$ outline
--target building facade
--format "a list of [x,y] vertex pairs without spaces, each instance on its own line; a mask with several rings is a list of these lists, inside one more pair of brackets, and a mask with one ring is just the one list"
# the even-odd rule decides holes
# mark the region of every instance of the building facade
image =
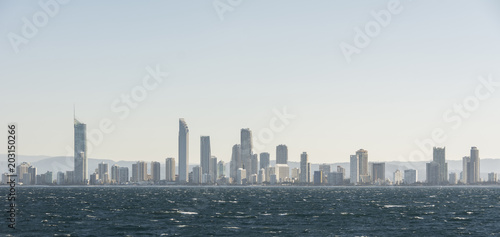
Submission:
[[281,144],[276,147],[276,164],[288,164],[288,149],[286,145]]
[[187,124],[183,118],[179,119],[179,124],[178,147],[178,157],[179,161],[178,170],[179,168],[178,174],[178,178],[179,182],[184,183],[189,181],[188,175],[189,171],[188,172],[189,164],[189,130]]
[[[200,165],[202,169],[203,175],[208,175],[211,173],[210,168],[211,148],[210,141],[210,137],[208,136],[201,136],[200,139]],[[210,182],[212,181],[210,180],[206,180]]]
[[88,170],[87,151],[86,127],[86,124],[82,123],[75,119],[74,120],[74,176],[73,180],[74,184],[87,184],[87,174]]
[[300,157],[300,174],[299,181],[302,183],[309,183],[310,175],[309,176],[308,161],[308,154],[305,152],[303,152]]
[[166,176],[166,181],[169,182],[174,182],[175,180],[175,159],[173,158],[166,158]]
[[359,164],[358,155],[351,155],[350,158],[350,183],[353,184],[358,184],[359,180]]

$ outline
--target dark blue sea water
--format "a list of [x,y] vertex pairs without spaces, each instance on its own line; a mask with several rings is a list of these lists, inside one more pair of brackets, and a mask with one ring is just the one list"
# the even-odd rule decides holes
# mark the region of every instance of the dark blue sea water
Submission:
[[[206,187],[22,187],[18,189],[17,203],[19,207],[16,231],[7,230],[5,218],[1,218],[0,233],[16,236],[155,236],[165,235],[202,236],[210,235],[225,236],[243,235],[248,236],[331,236],[335,235],[346,236],[362,235],[371,236],[438,236],[473,235],[477,236],[500,235],[500,187],[435,187],[429,188],[409,187]],[[5,195],[7,188],[2,188],[1,194]]]

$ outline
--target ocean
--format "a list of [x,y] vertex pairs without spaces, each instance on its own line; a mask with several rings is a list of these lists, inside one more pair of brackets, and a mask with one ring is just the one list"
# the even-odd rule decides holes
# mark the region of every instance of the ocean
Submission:
[[[18,207],[15,231],[7,228],[7,212],[2,212],[0,233],[15,236],[190,236],[396,236],[410,235],[415,236],[500,235],[500,187],[298,187],[222,187],[138,186],[106,187],[95,186],[91,187],[18,187],[16,203]],[[0,187],[0,192],[5,198],[7,191],[7,187]],[[8,202],[4,198],[5,208]]]

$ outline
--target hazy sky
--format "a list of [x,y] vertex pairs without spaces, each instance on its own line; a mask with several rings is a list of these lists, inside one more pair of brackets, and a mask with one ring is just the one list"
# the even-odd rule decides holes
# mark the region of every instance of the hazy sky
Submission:
[[[440,128],[446,139],[437,139],[436,146],[447,146],[447,159],[459,159],[468,154],[471,146],[478,146],[482,158],[500,158],[500,86],[477,89],[482,96],[480,100],[475,97],[477,87],[482,85],[478,78],[491,76],[500,82],[500,1],[400,1],[399,14],[391,14],[391,19],[382,27],[370,12],[387,11],[389,1],[243,0],[240,5],[231,6],[224,0],[219,1],[220,6],[230,7],[221,20],[213,5],[218,1],[70,1],[45,18],[38,1],[0,1],[0,123],[5,127],[0,144],[6,144],[6,124],[13,121],[19,124],[19,153],[25,155],[73,155],[66,149],[73,146],[73,103],[77,108],[77,118],[88,125],[88,132],[99,127],[100,120],[108,118],[116,129],[103,137],[103,142],[94,145],[89,157],[119,160],[157,160],[163,162],[166,157],[177,157],[178,118],[185,118],[190,130],[190,163],[199,163],[200,135],[211,136],[212,154],[225,161],[230,161],[232,145],[239,143],[241,128],[250,128],[256,137],[272,128],[269,124],[278,118],[273,110],[286,111],[296,117],[268,140],[258,140],[264,147],[258,151],[268,151],[274,160],[277,144],[286,144],[289,149],[289,160],[297,162],[305,150],[313,163],[348,161],[350,154],[361,148],[368,150],[370,161],[408,160],[421,150],[414,140],[430,139],[432,131]],[[112,109],[112,104],[124,94],[134,93],[148,74],[147,67],[157,68],[170,74],[121,120],[122,113]],[[376,31],[377,23],[380,28],[348,63],[341,50],[342,42],[355,47],[356,27],[366,34],[365,25]],[[34,15],[38,22],[37,32],[23,36],[24,18],[33,23]],[[450,111],[465,100],[473,111],[462,114]],[[14,34],[25,39],[16,52],[11,41]],[[6,146],[1,145],[0,154],[6,154]],[[425,153],[425,159],[431,159],[431,153]]]

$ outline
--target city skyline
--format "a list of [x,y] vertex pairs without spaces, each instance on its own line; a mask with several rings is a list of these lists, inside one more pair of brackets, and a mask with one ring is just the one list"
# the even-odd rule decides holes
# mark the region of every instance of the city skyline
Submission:
[[[194,153],[200,154],[200,163],[189,163],[190,145],[189,135],[190,131],[184,118],[178,118],[179,124],[177,151],[167,153],[170,154],[177,154],[177,163],[182,151],[182,157],[187,157],[188,163],[185,165],[199,165],[203,168],[202,160],[207,158],[205,157],[213,158],[211,151],[210,138],[212,136],[202,135],[200,137],[200,150],[194,149]],[[88,135],[83,131],[87,131],[87,124],[81,122],[75,118],[74,121],[74,148],[71,150],[75,159],[75,163],[85,163],[81,166],[86,166],[87,155],[85,151],[88,141],[86,140]],[[275,150],[274,160],[278,162],[283,162],[278,160],[278,153],[283,153],[284,155],[282,159],[288,161],[288,146],[285,144],[277,143],[277,146],[268,151],[260,150],[258,154],[254,153],[252,144],[255,138],[252,139],[252,130],[249,128],[241,129],[240,139],[243,143],[243,138],[249,147],[246,149],[250,156],[247,166],[251,167],[252,157],[253,155],[257,155],[257,160],[259,160],[259,155],[263,153],[273,157],[271,154],[273,149]],[[358,149],[355,155],[360,156],[359,160],[364,161],[359,164],[359,169],[365,172],[370,168],[367,165],[367,155],[361,155],[367,151],[363,149]],[[318,161],[315,163],[325,163],[350,162],[350,158],[341,157],[340,159],[335,159]],[[429,159],[434,160],[436,156],[436,146],[431,146],[433,153],[425,159],[414,161],[426,161]],[[118,161],[131,161],[144,160],[150,162],[160,160],[160,158],[151,158],[151,160],[147,159],[138,158],[128,160],[122,159],[118,159]],[[292,154],[290,161],[296,162],[300,162],[300,155],[303,151],[298,154]],[[370,160],[383,162],[392,161],[412,161],[410,160],[372,160],[370,157]],[[463,156],[457,159],[448,159],[451,160],[458,160],[462,161],[467,157]],[[500,153],[496,156],[486,157],[494,159],[500,158]],[[221,160],[225,162],[230,162],[232,155],[227,159]],[[33,156],[48,156],[44,154],[37,154]],[[469,157],[474,157],[472,151],[466,149],[471,152]],[[86,171],[86,177],[89,177],[88,171]],[[181,143],[181,139],[187,141]],[[205,149],[207,153],[201,152]],[[175,157],[171,155],[166,155],[170,157]],[[352,158],[352,154],[347,156]],[[205,170],[201,172],[205,175]],[[181,150],[181,147],[187,146]],[[84,156],[84,158],[80,158],[79,156]],[[241,142],[237,145],[241,146]],[[477,147],[473,145],[469,147]],[[185,151],[187,155],[183,155]],[[180,134],[185,132],[185,135]]]
[[[233,145],[231,161],[229,163],[229,174],[225,173],[224,161],[217,162],[217,157],[211,155],[210,146],[210,136],[201,136],[200,157],[199,165],[193,167],[190,173],[188,162],[189,152],[189,130],[185,119],[179,118],[178,160],[179,164],[177,177],[175,177],[175,158],[165,158],[165,178],[161,179],[161,162],[151,161],[150,172],[148,173],[147,163],[142,161],[132,164],[132,176],[128,177],[128,167],[120,167],[114,163],[110,171],[108,163],[101,162],[87,180],[87,159],[85,155],[87,140],[86,124],[74,119],[74,141],[75,149],[74,156],[73,171],[57,172],[57,184],[88,184],[92,185],[101,184],[120,184],[129,183],[129,178],[132,183],[151,182],[158,184],[163,180],[167,182],[214,185],[215,184],[236,184],[243,185],[247,184],[268,183],[273,184],[290,182],[304,184],[310,183],[311,165],[308,161],[308,155],[304,151],[300,156],[300,168],[293,168],[291,174],[288,162],[288,148],[285,144],[281,144],[276,147],[276,155],[275,166],[270,167],[270,154],[266,152],[260,153],[260,165],[258,159],[259,154],[253,154],[252,132],[248,127],[240,130],[241,144]],[[369,162],[367,149],[359,149],[350,158],[349,180],[345,180],[346,174],[346,168],[338,166],[336,171],[332,172],[331,165],[323,163],[313,174],[313,181],[314,185],[328,184],[333,185],[359,185],[374,184],[383,185],[387,183],[403,184],[410,184],[417,180],[417,173],[411,169],[405,171],[404,179],[395,177],[403,177],[400,170],[395,170],[393,174],[394,180],[386,179],[385,162]],[[431,162],[426,164],[426,183],[430,185],[463,184],[477,184],[483,182],[480,177],[480,157],[478,147],[471,147],[470,157],[463,157],[463,168],[459,179],[456,173],[448,173],[448,163],[446,163],[446,147],[433,147],[433,158]],[[39,184],[36,166],[32,167],[29,163],[23,162],[18,168],[22,181],[29,184]],[[43,175],[42,184],[51,183],[52,172]],[[494,172],[488,175],[488,180],[496,180]],[[247,159],[242,161],[243,153]],[[448,175],[452,181],[448,182]],[[188,177],[183,176],[188,173]]]

